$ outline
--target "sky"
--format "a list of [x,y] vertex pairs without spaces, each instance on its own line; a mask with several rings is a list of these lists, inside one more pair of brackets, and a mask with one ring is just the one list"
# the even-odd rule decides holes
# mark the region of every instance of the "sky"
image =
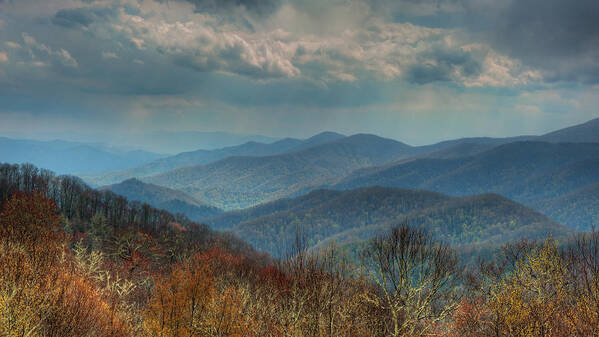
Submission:
[[75,138],[109,142],[123,135],[168,131],[223,131],[279,137],[307,137],[328,129],[346,134],[372,133],[417,145],[466,136],[509,136],[523,134],[539,134],[599,117],[599,0],[146,0],[0,0],[0,134],[21,135],[33,138],[45,135],[66,139]]

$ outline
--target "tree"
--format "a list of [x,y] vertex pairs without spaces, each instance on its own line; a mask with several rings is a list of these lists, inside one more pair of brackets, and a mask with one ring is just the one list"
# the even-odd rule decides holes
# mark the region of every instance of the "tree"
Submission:
[[578,235],[573,246],[569,249],[567,257],[567,264],[572,284],[572,295],[576,300],[576,306],[569,317],[574,330],[581,336],[586,335],[591,335],[595,336],[599,334],[599,231],[594,231],[590,233],[585,233]]
[[90,280],[74,272],[70,265],[64,236],[60,235],[59,220],[55,204],[38,192],[16,193],[5,205],[0,222],[0,336],[55,336],[59,337],[76,336],[127,336],[128,328],[115,318],[101,295]]
[[381,296],[370,300],[389,313],[391,324],[390,335],[395,337],[400,336],[421,336],[431,332],[437,324],[446,318],[457,305],[459,296],[456,290],[457,282],[459,278],[455,253],[446,245],[440,243],[431,238],[424,230],[414,229],[404,225],[393,227],[390,234],[373,239],[368,247],[364,250],[363,255],[365,264],[380,287]]
[[92,247],[96,249],[101,248],[107,239],[110,232],[110,228],[109,228],[107,219],[103,214],[99,213],[92,217],[90,225],[90,230],[88,231],[91,241]]
[[570,336],[571,328],[567,323],[568,312],[576,298],[571,298],[569,292],[570,287],[568,274],[556,242],[549,238],[542,245],[518,260],[513,271],[506,274],[492,289],[489,306],[500,322],[497,326],[497,333],[502,336],[507,335],[516,337],[535,336],[543,337],[556,336]]

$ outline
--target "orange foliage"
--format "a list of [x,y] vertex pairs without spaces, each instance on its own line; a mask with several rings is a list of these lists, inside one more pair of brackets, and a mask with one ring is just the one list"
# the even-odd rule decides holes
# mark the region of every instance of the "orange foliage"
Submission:
[[5,204],[0,217],[0,239],[16,242],[25,245],[27,249],[32,250],[43,248],[48,249],[47,244],[56,244],[61,239],[59,229],[60,221],[55,203],[48,199],[38,192],[33,192],[28,194],[19,192],[13,195]]
[[219,290],[212,275],[214,271],[211,265],[222,263],[225,268],[235,265],[238,261],[232,256],[215,251],[211,251],[206,253],[193,256],[189,261],[176,265],[170,274],[164,277],[157,277],[152,297],[149,302],[144,314],[145,322],[145,330],[148,335],[174,336],[249,336],[250,332],[241,322],[245,321],[243,310],[243,292],[230,286]]
[[91,282],[73,272],[69,266],[68,257],[60,247],[63,243],[60,239],[59,223],[55,205],[40,194],[35,192],[31,194],[16,194],[6,204],[2,214],[0,244],[0,336],[21,336],[25,335],[48,336],[128,336],[128,329],[115,317],[102,297]]
[[[167,251],[153,236],[138,231],[124,230],[110,237],[109,248],[100,246],[96,251],[77,242],[72,251],[61,228],[55,204],[38,192],[18,193],[6,202],[0,217],[0,336],[159,336],[163,337],[224,336],[232,337],[275,336],[389,336],[394,330],[391,310],[383,305],[384,289],[360,275],[331,251],[319,257],[303,255],[263,268],[250,258],[215,249],[202,251],[176,246],[184,230],[179,229]],[[481,275],[454,311],[448,309],[448,316],[431,325],[428,335],[451,337],[500,336],[549,337],[598,335],[599,326],[599,234],[591,241],[582,241],[569,259],[564,259],[556,243],[550,240],[541,246],[532,248],[514,259],[513,267],[495,273],[495,268]],[[183,261],[171,265],[168,261]]]

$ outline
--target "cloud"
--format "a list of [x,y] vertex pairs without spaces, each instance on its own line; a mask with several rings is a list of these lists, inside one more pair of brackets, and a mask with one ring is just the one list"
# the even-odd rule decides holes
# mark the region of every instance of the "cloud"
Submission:
[[21,47],[20,44],[16,43],[12,41],[6,41],[5,44],[8,48],[17,49]]
[[266,16],[273,13],[280,7],[284,0],[177,0],[188,2],[194,5],[196,12],[205,13],[221,14],[221,13],[239,8],[248,11],[249,13],[261,16]]
[[[535,0],[510,1],[430,0],[282,0],[265,1],[221,0],[47,0],[42,7],[34,0],[0,2],[0,16],[4,24],[0,32],[0,51],[6,54],[9,63],[0,63],[0,111],[17,104],[14,110],[43,114],[66,114],[66,119],[88,114],[98,120],[105,115],[113,121],[126,120],[132,111],[144,111],[146,126],[162,127],[166,122],[186,127],[217,127],[236,120],[239,131],[250,122],[262,131],[281,124],[276,120],[287,118],[308,130],[326,119],[331,127],[351,113],[353,118],[348,130],[359,131],[364,125],[364,113],[373,114],[367,123],[374,128],[383,124],[389,135],[398,127],[400,115],[419,120],[470,111],[462,120],[466,124],[480,112],[484,116],[500,116],[510,112],[513,121],[519,115],[544,116],[567,98],[559,97],[544,106],[541,101],[527,102],[521,92],[535,92],[550,87],[587,86],[593,82],[596,57],[591,24],[587,23],[574,30],[581,35],[553,31],[570,29],[568,18],[560,18],[558,13],[541,14],[532,12],[531,5],[546,6]],[[145,103],[152,97],[167,97],[176,97],[168,107]],[[197,99],[202,105],[186,106],[184,100]],[[531,23],[517,16],[528,11]],[[559,110],[580,109],[569,103]],[[518,106],[510,101],[517,95]],[[588,107],[581,116],[590,115]],[[534,106],[542,111],[534,115]]]
[[38,44],[37,43],[35,39],[30,35],[26,33],[22,33],[22,37],[25,44],[30,46],[34,46]]
[[117,59],[119,58],[117,54],[112,52],[102,52],[102,57],[105,59]]
[[123,31],[139,50],[151,46],[160,53],[167,56],[176,64],[194,69],[201,72],[221,71],[259,78],[293,77],[299,75],[299,70],[289,61],[293,51],[285,44],[266,36],[257,36],[241,31],[224,31],[219,29],[210,17],[200,14],[195,15],[195,20],[168,22],[159,17],[143,17],[122,13],[121,18],[122,25],[126,27]]
[[599,83],[599,2],[591,0],[575,0],[569,1],[547,0],[528,0],[513,2],[500,18],[498,27],[493,34],[494,40],[510,54],[531,65],[543,68],[547,74],[548,80],[570,80]]
[[540,71],[532,69],[524,65],[517,60],[498,53],[486,46],[478,44],[465,46],[463,49],[485,53],[479,66],[481,70],[474,76],[465,77],[461,80],[466,87],[509,87],[535,85],[542,83],[542,75]]
[[[422,1],[403,0],[396,3],[382,0],[369,3],[360,0],[298,1],[217,0],[169,1],[155,0],[133,1],[129,0],[99,1],[84,3],[73,0],[60,0],[55,12],[50,13],[51,22],[58,27],[69,29],[69,38],[74,39],[75,57],[67,47],[55,48],[33,47],[62,60],[64,66],[78,67],[81,62],[87,62],[89,69],[96,69],[98,60],[91,59],[87,50],[103,48],[97,52],[104,59],[118,57],[147,61],[148,56],[165,67],[182,67],[202,73],[221,73],[246,77],[258,81],[297,79],[323,88],[334,82],[360,83],[367,80],[384,81],[405,81],[415,84],[424,84],[437,82],[453,82],[463,86],[504,86],[525,85],[541,79],[541,75],[529,76],[534,69],[524,66],[516,60],[485,45],[477,50],[465,48],[473,43],[467,34],[458,29],[424,27],[407,22],[392,22],[382,14],[384,6],[416,15],[424,15],[437,11],[456,12],[457,2],[446,6],[444,1]],[[36,42],[31,35],[23,35],[25,45],[34,46]],[[37,55],[36,61],[48,63]],[[106,71],[98,69],[98,75],[104,75]],[[66,32],[58,31],[58,39]]]
[[[422,84],[439,81],[454,81],[461,84],[491,68],[482,66],[486,59],[486,54],[461,48],[467,44],[456,30],[421,27],[408,23],[391,23],[374,18],[363,20],[361,26],[349,26],[340,34],[308,34],[280,28],[250,30],[234,25],[223,25],[217,18],[205,13],[179,14],[172,8],[162,7],[160,11],[131,15],[121,11],[118,32],[128,38],[138,49],[151,48],[170,58],[173,63],[202,72],[221,72],[235,74],[257,79],[302,78],[324,83],[335,81],[353,82],[373,77],[384,81],[403,79],[413,83]],[[478,81],[478,85],[500,85],[518,81],[506,79],[502,81]],[[509,69],[508,76],[520,76],[516,73],[520,68]],[[294,13],[297,9],[283,8]],[[172,15],[164,14],[172,11]]]
[[599,2],[595,0],[496,0],[492,1],[470,0],[373,0],[366,2],[376,14],[396,22],[408,22],[429,27],[448,27],[461,29],[470,36],[471,42],[479,43],[483,42],[491,46],[495,52],[511,58],[530,68],[540,70],[545,82],[599,83]]
[[38,66],[46,65],[46,62],[50,62],[68,67],[77,68],[78,64],[77,60],[73,58],[69,51],[63,48],[53,49],[43,43],[39,43],[34,37],[24,32],[22,35],[23,40],[28,49],[28,53],[31,59],[33,65]]
[[97,21],[105,21],[114,17],[115,13],[111,8],[94,7],[90,8],[83,7],[81,8],[72,8],[59,10],[52,18],[52,22],[57,25],[67,27],[67,28],[86,27]]
[[460,0],[466,13],[464,23],[467,29],[490,43],[496,51],[518,60],[524,64],[542,70],[545,81],[579,82],[584,83],[599,83],[599,2],[594,0],[523,0],[519,1],[505,0],[492,1]]

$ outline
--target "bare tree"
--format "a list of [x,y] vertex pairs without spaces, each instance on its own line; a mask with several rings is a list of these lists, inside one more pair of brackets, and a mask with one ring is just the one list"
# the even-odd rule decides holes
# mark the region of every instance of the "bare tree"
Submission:
[[446,245],[437,242],[423,230],[410,228],[404,224],[393,228],[389,234],[375,238],[363,252],[363,261],[380,287],[381,295],[371,299],[377,306],[381,307],[389,314],[391,323],[389,334],[394,337],[401,336],[421,336],[431,332],[434,327],[448,316],[458,304],[459,295],[456,291],[459,277],[456,254]]
[[599,233],[593,226],[593,232],[580,234],[576,238],[574,245],[569,248],[566,260],[570,273],[573,282],[572,297],[578,304],[578,309],[577,314],[573,318],[576,322],[575,326],[577,331],[580,335],[597,335],[599,332]]

